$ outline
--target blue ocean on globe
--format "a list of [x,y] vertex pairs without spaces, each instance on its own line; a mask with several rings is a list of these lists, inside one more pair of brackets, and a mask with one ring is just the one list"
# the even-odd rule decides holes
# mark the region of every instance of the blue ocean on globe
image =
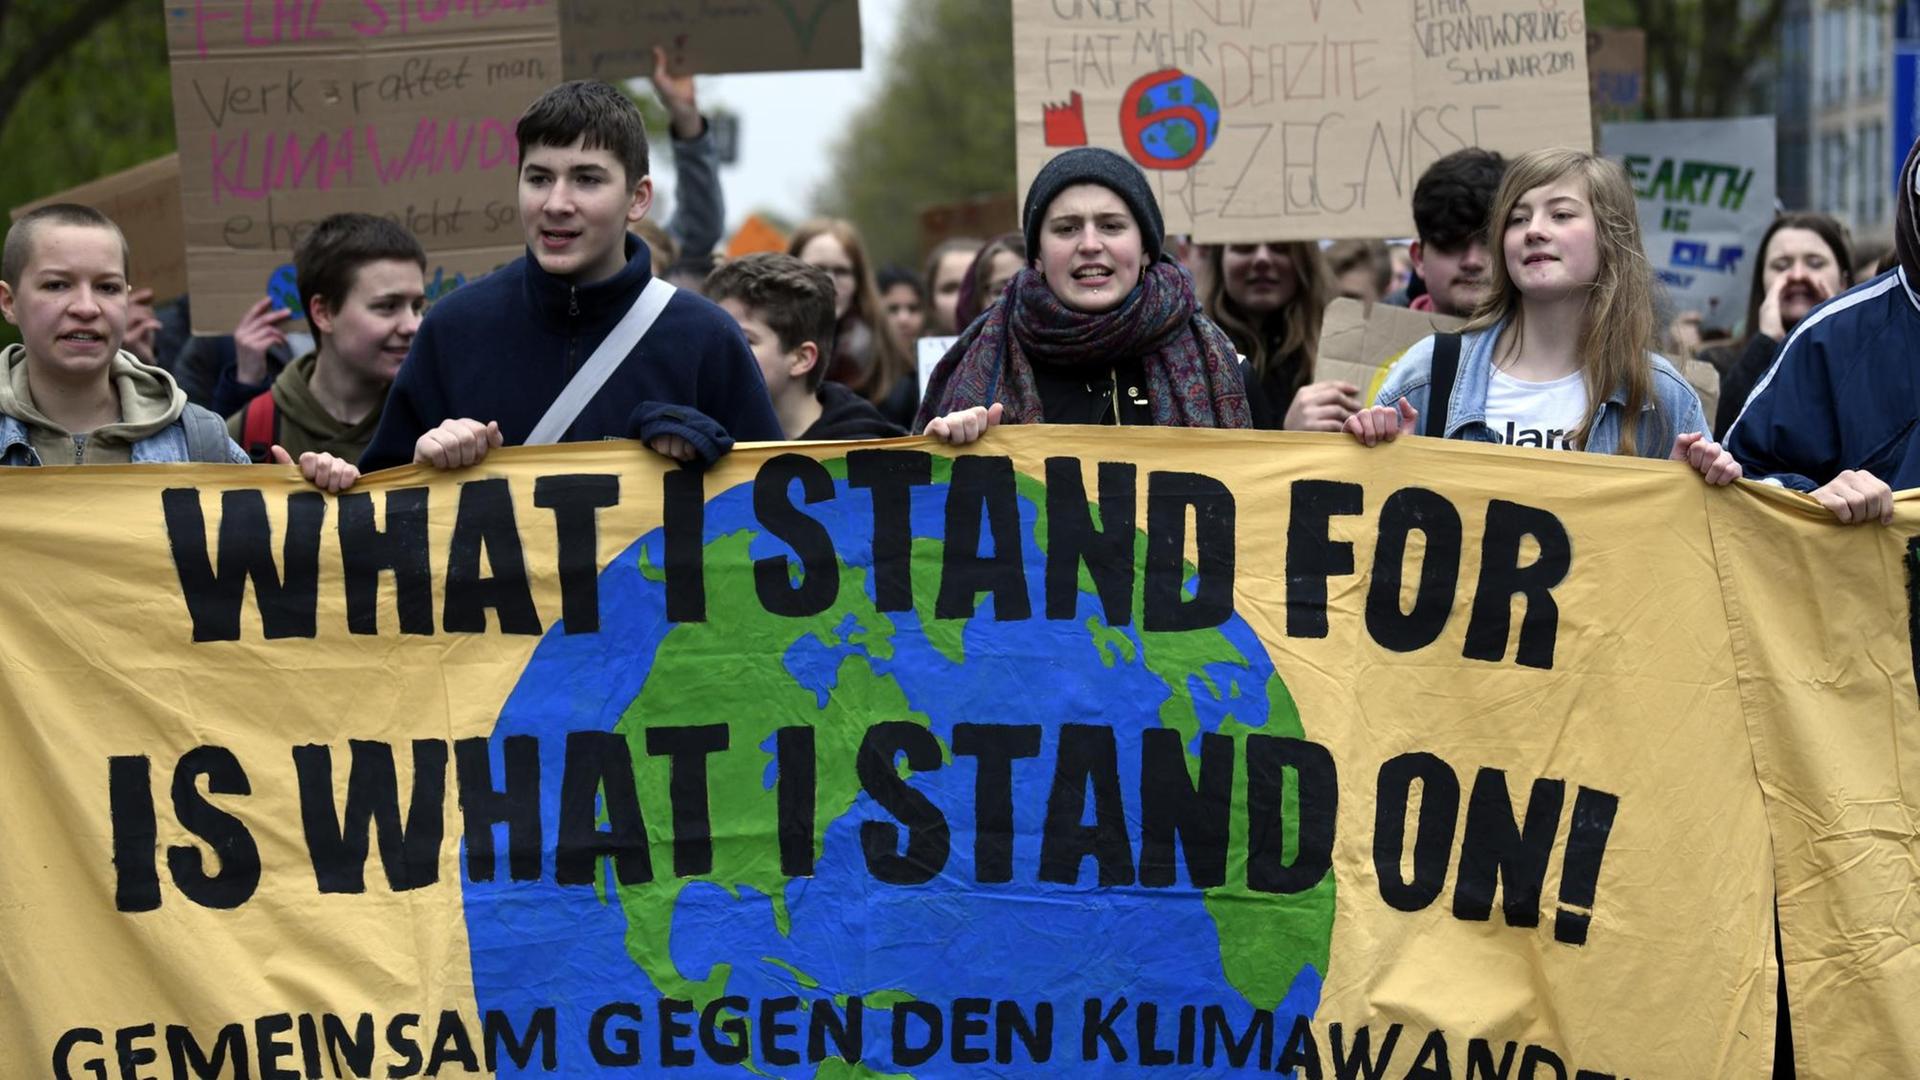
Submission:
[[293,312],[303,312],[304,308],[299,297],[295,268],[291,263],[278,266],[269,277],[266,288],[266,294],[276,307],[281,307]]
[[1183,74],[1147,89],[1140,97],[1138,115],[1144,117],[1178,107],[1191,107],[1204,120],[1204,131],[1198,130],[1189,118],[1169,118],[1149,123],[1141,130],[1140,143],[1148,156],[1158,161],[1176,161],[1190,154],[1198,141],[1204,150],[1212,147],[1219,133],[1221,116],[1218,101],[1208,87],[1190,75]]
[[[600,632],[572,635],[550,626],[500,713],[491,738],[497,787],[506,738],[540,737],[544,864],[539,881],[509,881],[501,826],[497,879],[463,884],[477,1006],[523,1020],[538,1007],[558,1010],[559,1075],[761,1075],[783,1077],[1171,1074],[1138,1065],[1132,1013],[1115,1027],[1128,1042],[1129,1062],[1080,1060],[1083,1000],[1160,1002],[1160,1045],[1171,1046],[1180,1005],[1220,1005],[1237,1033],[1262,1009],[1272,1010],[1275,1054],[1295,1020],[1316,1010],[1331,931],[1333,883],[1287,898],[1242,891],[1211,907],[1180,861],[1173,887],[1098,887],[1091,857],[1071,886],[1038,881],[1040,836],[1062,723],[1113,725],[1129,836],[1139,857],[1140,731],[1179,716],[1184,730],[1301,734],[1290,700],[1257,635],[1238,615],[1213,630],[1157,634],[1108,625],[1085,576],[1073,620],[1044,618],[1044,488],[1023,478],[1018,506],[1032,618],[996,622],[990,593],[970,620],[933,620],[950,463],[936,456],[935,482],[911,492],[915,610],[878,613],[871,580],[873,504],[869,490],[848,487],[843,460],[832,462],[833,498],[799,505],[829,531],[841,562],[838,600],[817,619],[771,616],[757,602],[750,560],[793,553],[757,523],[751,483],[721,491],[705,504],[707,622],[675,624],[665,618],[664,534],[656,529],[629,545],[600,575]],[[616,888],[606,859],[595,886],[555,884],[552,833],[559,812],[563,733],[580,728],[628,732],[649,830],[654,879]],[[749,1062],[666,1069],[659,1056],[659,998],[706,1002],[722,996],[866,1002],[860,1064],[807,1060],[807,1013],[790,1013],[802,1065],[769,1064],[752,1009]],[[951,852],[942,871],[925,885],[886,885],[867,870],[860,824],[895,820],[866,794],[843,783],[866,726],[887,719],[924,723],[948,752],[941,767],[909,776],[951,824]],[[910,1068],[892,1060],[889,1004],[910,998],[947,1008],[958,997],[1054,1003],[1051,1062],[1038,1066],[1018,1052],[1012,1065],[957,1065],[945,1052]],[[1013,880],[979,883],[974,870],[975,759],[950,754],[952,727],[959,722],[1041,724],[1041,755],[1014,762]],[[733,741],[712,759],[713,873],[686,880],[674,877],[665,759],[645,755],[643,727],[728,723]],[[773,730],[796,722],[816,726],[823,823],[812,877],[781,878],[771,814],[775,784]],[[586,1050],[594,1010],[617,1000],[639,1005],[640,1065],[616,1069],[596,1065]],[[1174,1075],[1258,1072],[1257,1059],[1243,1068],[1183,1066]],[[501,1060],[501,1077],[552,1074]]]

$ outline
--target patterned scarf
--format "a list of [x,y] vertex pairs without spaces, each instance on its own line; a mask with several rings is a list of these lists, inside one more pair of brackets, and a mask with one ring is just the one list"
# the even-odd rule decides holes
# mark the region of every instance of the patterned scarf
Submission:
[[1895,244],[1899,261],[1910,287],[1920,288],[1920,141],[1916,141],[1901,169],[1896,201]]
[[1134,356],[1142,361],[1156,426],[1247,428],[1252,423],[1234,347],[1225,332],[1201,313],[1190,276],[1175,262],[1165,257],[1144,270],[1140,283],[1117,308],[1093,315],[1066,308],[1050,291],[1041,273],[1029,266],[1010,282],[1002,299],[967,328],[933,373],[914,426],[918,432],[933,418],[968,407],[1002,403],[1006,423],[1043,423],[1044,415],[1031,362],[1063,367],[1103,369]]

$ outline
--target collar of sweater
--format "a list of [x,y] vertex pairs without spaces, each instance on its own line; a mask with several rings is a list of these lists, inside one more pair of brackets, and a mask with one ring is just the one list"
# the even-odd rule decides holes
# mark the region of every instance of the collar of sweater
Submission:
[[624,315],[651,279],[651,254],[645,243],[629,233],[626,237],[627,264],[612,277],[589,285],[575,285],[544,270],[530,248],[525,257],[524,290],[528,306],[538,320],[556,332],[566,334],[614,322]]

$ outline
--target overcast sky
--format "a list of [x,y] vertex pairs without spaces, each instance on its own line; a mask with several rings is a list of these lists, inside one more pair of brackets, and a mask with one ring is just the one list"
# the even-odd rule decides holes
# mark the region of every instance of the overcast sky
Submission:
[[[796,221],[810,215],[812,195],[829,174],[828,148],[844,129],[849,116],[877,92],[880,65],[908,0],[860,0],[864,67],[858,71],[718,75],[699,78],[697,86],[703,111],[721,105],[741,118],[738,162],[720,169],[730,232],[752,209],[767,208]],[[658,169],[655,183],[664,192],[671,193],[671,178]],[[640,80],[635,87],[645,89],[647,80]]]

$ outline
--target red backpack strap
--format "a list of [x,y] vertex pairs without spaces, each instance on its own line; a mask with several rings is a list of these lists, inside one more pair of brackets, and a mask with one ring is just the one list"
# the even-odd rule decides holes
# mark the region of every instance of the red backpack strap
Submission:
[[249,402],[244,413],[240,443],[255,463],[268,463],[271,459],[270,447],[277,441],[278,418],[275,402],[271,390],[258,395]]

